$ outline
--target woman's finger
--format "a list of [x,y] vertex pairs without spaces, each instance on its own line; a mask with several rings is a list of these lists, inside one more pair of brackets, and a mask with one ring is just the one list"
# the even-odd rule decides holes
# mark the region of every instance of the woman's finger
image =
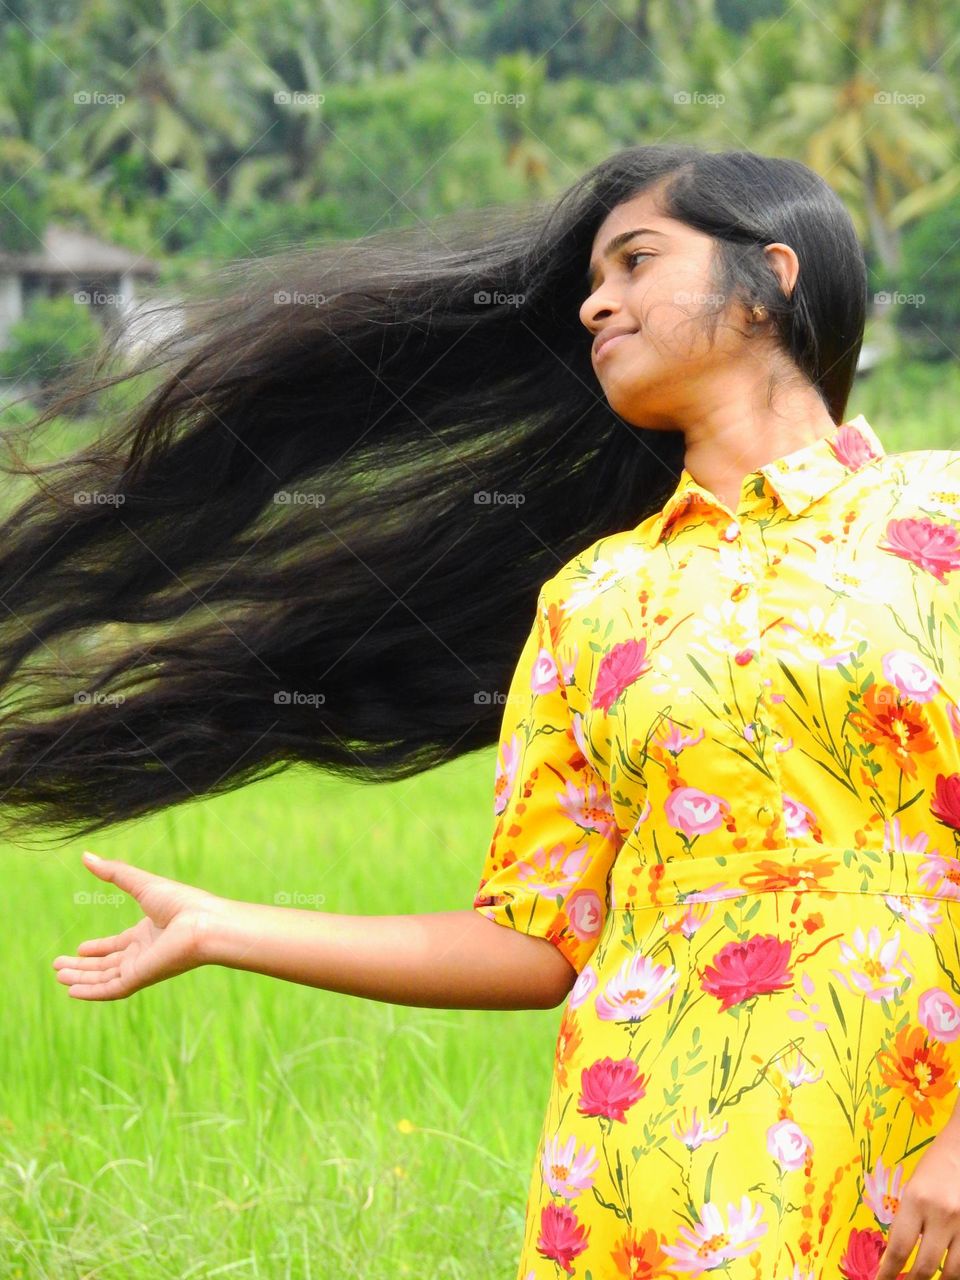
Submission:
[[894,1217],[885,1250],[880,1259],[880,1265],[876,1275],[876,1280],[897,1280],[921,1233],[923,1218],[920,1211],[904,1198]]
[[106,955],[93,957],[65,956],[58,956],[53,963],[54,968],[61,971],[65,968],[87,971],[101,971],[106,968],[115,967],[118,962],[118,958],[122,953],[117,950]]
[[132,927],[119,934],[95,939],[87,940],[80,943],[77,948],[78,954],[82,951],[86,956],[94,956],[106,954],[112,951],[122,949],[130,939],[132,932]]
[[949,1237],[942,1231],[928,1231],[924,1235],[910,1274],[917,1277],[934,1277],[940,1270],[940,1265],[949,1244]]
[[129,994],[123,981],[118,975],[111,979],[92,984],[76,983],[69,987],[68,995],[73,998],[88,1000],[110,1000],[122,998]]
[[89,987],[103,984],[119,976],[121,970],[116,964],[109,968],[99,971],[91,971],[64,969],[58,973],[57,980],[68,986],[80,985]]

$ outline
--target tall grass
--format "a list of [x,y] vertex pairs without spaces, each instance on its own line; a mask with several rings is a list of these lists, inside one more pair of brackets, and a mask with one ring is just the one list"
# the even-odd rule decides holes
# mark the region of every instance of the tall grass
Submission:
[[[118,930],[141,916],[135,902],[83,869],[76,848],[43,853],[6,848],[8,924],[3,936],[4,1014],[0,1050],[0,1276],[34,1278],[247,1277],[510,1277],[518,1250],[528,1177],[546,1101],[559,1011],[432,1010],[367,1001],[238,971],[207,967],[115,1002],[76,1002],[55,979],[51,960],[88,937]],[[428,775],[370,790],[298,772],[150,819],[93,843],[96,850],[235,898],[271,902],[281,893],[324,910],[374,915],[464,908],[471,903],[492,821],[493,752],[486,751]]]

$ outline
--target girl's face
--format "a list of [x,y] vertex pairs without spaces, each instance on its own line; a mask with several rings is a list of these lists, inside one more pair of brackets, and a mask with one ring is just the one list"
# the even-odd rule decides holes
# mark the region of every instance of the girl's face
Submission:
[[[713,239],[657,212],[654,196],[647,191],[614,207],[597,230],[586,272],[586,296],[578,315],[594,339],[591,359],[597,377],[613,410],[636,426],[675,429],[715,391],[718,376],[728,381],[737,370],[755,379],[758,360],[767,366],[771,355],[750,339],[747,307],[719,296],[712,282]],[[712,345],[701,314],[720,308],[725,311]],[[604,349],[596,349],[607,334],[621,334]]]

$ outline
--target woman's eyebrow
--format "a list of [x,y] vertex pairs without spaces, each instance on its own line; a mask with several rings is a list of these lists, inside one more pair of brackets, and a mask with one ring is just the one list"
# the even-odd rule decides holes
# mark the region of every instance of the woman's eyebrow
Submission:
[[[620,233],[612,238],[607,244],[602,257],[609,257],[619,248],[633,238],[639,235],[652,235],[667,238],[665,233],[649,228],[638,228],[633,230]],[[598,268],[597,263],[591,262],[585,281],[587,288],[592,292],[594,279]]]

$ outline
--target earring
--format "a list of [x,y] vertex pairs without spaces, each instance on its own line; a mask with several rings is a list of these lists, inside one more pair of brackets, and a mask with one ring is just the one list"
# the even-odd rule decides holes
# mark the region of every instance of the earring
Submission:
[[752,318],[756,321],[761,321],[766,318],[766,308],[764,304],[754,304],[751,309]]

